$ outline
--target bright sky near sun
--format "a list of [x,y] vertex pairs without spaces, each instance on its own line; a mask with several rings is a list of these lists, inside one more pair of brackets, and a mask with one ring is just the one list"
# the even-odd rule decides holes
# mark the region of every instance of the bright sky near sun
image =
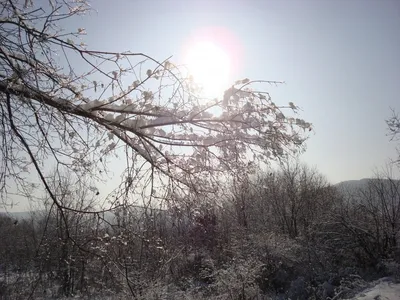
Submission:
[[400,110],[400,0],[335,0],[316,0],[312,1],[288,0],[150,0],[146,1],[124,0],[96,0],[90,2],[96,12],[64,25],[73,31],[82,26],[86,30],[85,43],[93,50],[142,52],[161,60],[173,55],[172,61],[190,66],[191,73],[204,87],[205,93],[211,97],[221,95],[231,82],[242,78],[285,81],[283,85],[270,87],[270,93],[276,103],[285,104],[291,101],[302,108],[302,117],[314,125],[315,133],[308,142],[308,149],[302,158],[307,164],[317,167],[333,183],[372,176],[376,168],[380,168],[391,158],[395,156],[395,144],[389,142],[385,121],[390,115],[390,107]]
[[229,76],[231,66],[229,55],[231,54],[222,50],[215,42],[206,40],[202,41],[194,41],[188,44],[184,55],[183,62],[185,66],[187,66],[189,73],[200,86],[205,97],[213,98],[222,95],[224,90],[230,85]]
[[334,183],[344,180],[371,177],[376,168],[383,166],[389,158],[395,156],[395,146],[386,135],[385,119],[390,116],[390,107],[400,109],[400,1],[344,0],[331,1],[327,0],[302,1],[288,0],[217,0],[162,0],[142,1],[122,0],[116,1],[96,0],[91,4],[98,12],[85,17],[79,26],[85,27],[88,33],[86,40],[90,47],[117,51],[126,50],[145,52],[161,60],[171,55],[174,61],[194,64],[193,72],[205,83],[208,94],[218,93],[224,83],[244,78],[286,81],[284,85],[270,88],[271,95],[277,103],[293,102],[302,108],[302,117],[314,124],[315,132],[308,142],[308,149],[302,159],[310,165],[314,165]]

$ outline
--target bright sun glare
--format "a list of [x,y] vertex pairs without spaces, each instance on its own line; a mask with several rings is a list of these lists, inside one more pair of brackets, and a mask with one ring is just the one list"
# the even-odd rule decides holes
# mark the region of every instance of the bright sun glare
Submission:
[[189,70],[189,74],[193,76],[195,82],[201,86],[203,90],[202,91],[204,96],[212,98],[217,97],[221,97],[224,91],[228,88],[230,72],[230,60],[228,55],[222,49],[212,42],[198,42],[189,47],[186,59],[186,64]]

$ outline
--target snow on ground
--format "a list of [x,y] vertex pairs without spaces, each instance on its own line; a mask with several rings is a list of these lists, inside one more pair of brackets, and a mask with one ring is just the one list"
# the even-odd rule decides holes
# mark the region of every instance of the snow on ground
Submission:
[[368,288],[354,297],[353,300],[400,300],[400,283],[393,283],[390,279],[384,278],[377,281],[375,286]]

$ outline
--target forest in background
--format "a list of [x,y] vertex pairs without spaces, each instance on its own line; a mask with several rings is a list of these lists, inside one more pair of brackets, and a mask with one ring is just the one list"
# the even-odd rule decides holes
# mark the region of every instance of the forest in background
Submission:
[[295,160],[282,163],[279,170],[261,171],[230,184],[225,193],[213,198],[187,198],[169,202],[163,209],[141,206],[133,206],[97,214],[85,214],[83,209],[91,205],[85,201],[84,192],[65,182],[59,187],[66,205],[75,209],[65,213],[66,222],[51,202],[44,211],[37,212],[29,218],[20,220],[0,214],[0,295],[5,299],[32,299],[81,296],[96,299],[106,297],[112,299],[343,299],[366,287],[369,281],[388,276],[399,279],[400,254],[399,247],[400,181],[392,178],[389,171],[368,180],[360,188],[343,185],[331,186],[319,172]]

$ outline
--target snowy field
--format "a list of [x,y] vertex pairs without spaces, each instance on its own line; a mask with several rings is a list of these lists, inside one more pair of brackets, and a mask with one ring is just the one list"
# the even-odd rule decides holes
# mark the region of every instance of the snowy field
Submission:
[[375,285],[371,287],[356,295],[352,300],[400,300],[400,283],[394,283],[390,280],[384,278],[377,281]]

